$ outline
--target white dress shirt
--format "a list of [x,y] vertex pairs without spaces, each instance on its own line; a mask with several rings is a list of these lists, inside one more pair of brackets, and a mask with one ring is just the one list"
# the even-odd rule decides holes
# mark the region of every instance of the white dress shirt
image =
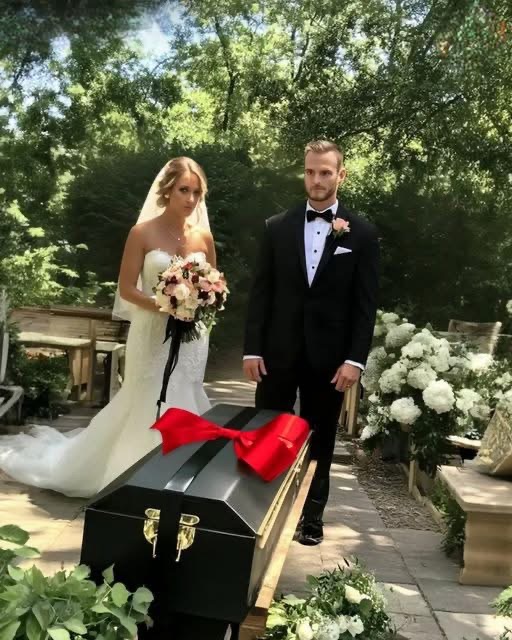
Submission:
[[[310,287],[321,259],[327,237],[332,229],[332,225],[320,217],[308,223],[305,211],[304,216],[304,234],[305,256],[308,281]],[[334,204],[317,212],[321,213],[329,209],[332,211],[334,219],[338,208],[338,199]],[[360,363],[346,359],[345,363],[350,364],[364,370],[364,366]],[[245,355],[243,360],[262,357],[254,355]],[[308,199],[306,210],[314,209]]]

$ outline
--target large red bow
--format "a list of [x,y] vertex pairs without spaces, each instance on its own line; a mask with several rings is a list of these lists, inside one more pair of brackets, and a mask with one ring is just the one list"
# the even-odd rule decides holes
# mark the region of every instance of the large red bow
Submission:
[[272,481],[292,465],[307,438],[309,431],[308,423],[302,418],[288,414],[281,414],[257,430],[244,432],[219,426],[185,410],[172,408],[164,413],[151,428],[160,431],[162,438],[162,451],[164,455],[183,445],[200,441],[228,438],[233,440],[236,455],[266,481]]

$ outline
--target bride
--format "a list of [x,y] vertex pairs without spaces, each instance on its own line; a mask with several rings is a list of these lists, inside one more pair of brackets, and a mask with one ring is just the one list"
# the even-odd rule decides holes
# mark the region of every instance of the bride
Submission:
[[[204,200],[207,189],[206,177],[201,167],[192,158],[180,157],[168,162],[155,178],[137,222],[128,235],[121,264],[119,283],[113,315],[131,321],[126,348],[125,378],[120,390],[108,405],[93,418],[88,427],[63,434],[48,426],[34,426],[28,434],[0,437],[0,468],[18,482],[53,490],[74,497],[91,497],[160,443],[160,435],[149,427],[155,422],[156,410],[170,343],[163,344],[167,316],[158,310],[153,296],[158,274],[166,268],[172,255],[186,256],[196,252],[204,253],[208,262],[215,266],[216,256]],[[202,386],[208,353],[208,335],[203,335],[200,339],[181,345],[178,363],[170,378],[166,399],[167,406],[179,407],[200,414],[208,410],[210,404]]]

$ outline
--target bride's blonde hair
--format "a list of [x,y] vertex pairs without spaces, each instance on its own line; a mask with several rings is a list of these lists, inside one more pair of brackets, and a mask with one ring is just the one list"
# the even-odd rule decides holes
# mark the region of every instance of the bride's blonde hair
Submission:
[[204,200],[207,192],[207,179],[204,171],[200,165],[194,160],[188,157],[182,157],[172,158],[167,164],[163,176],[158,184],[157,197],[158,195],[157,204],[160,207],[166,207],[168,195],[176,182],[181,176],[187,172],[194,173],[199,179],[201,190],[201,199]]

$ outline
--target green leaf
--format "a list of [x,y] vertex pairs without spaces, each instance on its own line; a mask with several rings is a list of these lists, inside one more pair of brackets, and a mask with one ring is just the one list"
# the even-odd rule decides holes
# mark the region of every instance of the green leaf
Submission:
[[268,616],[266,623],[266,628],[271,629],[275,627],[281,626],[285,626],[289,623],[286,617],[276,614],[272,614]]
[[35,604],[32,608],[32,612],[39,624],[42,629],[45,630],[49,627],[55,617],[53,608],[48,601],[43,601]]
[[33,558],[38,557],[40,556],[40,552],[36,549],[31,547],[26,547],[26,546],[15,549],[15,551],[18,557],[27,558]]
[[132,599],[133,603],[151,603],[154,599],[152,592],[148,589],[144,587],[139,587],[135,592]]
[[81,620],[75,618],[66,621],[62,624],[70,631],[74,633],[82,635],[87,633],[87,629]]
[[0,626],[0,640],[13,640],[15,637],[17,631],[21,624],[21,621],[13,621],[4,626]]
[[102,614],[105,613],[109,613],[109,610],[104,604],[100,603],[91,607],[91,611]]
[[45,635],[35,615],[31,612],[28,616],[26,620],[25,627],[25,632],[28,640],[43,640]]
[[37,567],[33,566],[30,570],[26,572],[26,576],[29,582],[32,586],[36,594],[41,595],[45,594],[47,584],[47,580],[41,571]]
[[112,565],[103,571],[102,575],[108,584],[112,584],[114,581],[114,574],[113,569],[114,565]]
[[30,536],[27,532],[16,525],[5,525],[0,528],[0,540],[17,544],[24,545],[28,540]]
[[123,615],[120,619],[120,623],[127,629],[132,636],[133,638],[137,633],[137,626],[133,620],[129,617],[125,615]]
[[124,584],[120,583],[115,583],[113,587],[111,592],[111,596],[112,600],[117,607],[121,607],[125,605],[128,600],[130,593],[126,588]]
[[53,640],[71,640],[71,638],[69,633],[66,629],[55,627],[53,627],[48,629],[48,633]]
[[12,579],[18,582],[22,580],[24,580],[23,579],[25,575],[25,571],[21,568],[10,565],[7,568],[8,572]]
[[71,576],[79,581],[85,580],[89,577],[91,572],[89,567],[86,565],[79,565],[74,568],[74,569],[71,574]]
[[305,603],[305,600],[297,597],[293,594],[288,594],[282,598],[282,601],[289,605],[300,605]]

